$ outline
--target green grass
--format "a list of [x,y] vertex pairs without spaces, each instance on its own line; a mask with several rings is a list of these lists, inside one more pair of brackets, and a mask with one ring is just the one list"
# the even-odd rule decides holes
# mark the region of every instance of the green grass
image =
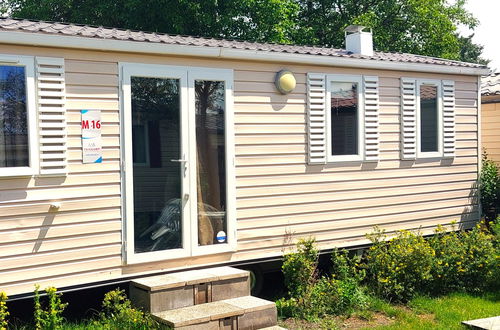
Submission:
[[381,326],[376,329],[424,329],[428,328],[437,329],[465,329],[461,324],[462,321],[495,316],[500,315],[500,293],[480,296],[473,296],[468,294],[457,293],[438,298],[419,297],[414,299],[408,304],[409,308],[394,306],[382,301],[374,301],[373,306],[374,310],[382,312],[389,316],[394,318],[395,322],[388,326]]

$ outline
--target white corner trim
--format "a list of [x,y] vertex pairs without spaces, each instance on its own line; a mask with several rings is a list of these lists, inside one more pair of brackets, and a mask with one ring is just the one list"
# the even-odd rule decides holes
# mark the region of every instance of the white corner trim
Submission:
[[55,47],[109,51],[142,53],[149,54],[161,54],[218,58],[242,60],[252,60],[274,62],[282,62],[302,64],[321,65],[373,69],[390,70],[469,75],[485,75],[489,74],[490,69],[451,66],[432,64],[413,63],[385,61],[314,55],[283,53],[267,51],[233,49],[217,47],[178,45],[160,43],[91,38],[77,36],[57,35],[52,35],[40,33],[7,31],[0,31],[0,43],[23,45]]
[[[479,186],[481,184],[480,177],[481,179],[482,159],[482,110],[481,87],[481,77],[479,76],[477,80],[477,113],[476,117],[477,123],[478,138],[477,147],[477,164],[478,162],[477,171],[477,181]],[[482,216],[481,197],[481,189],[477,189],[478,211],[478,218],[480,221]]]

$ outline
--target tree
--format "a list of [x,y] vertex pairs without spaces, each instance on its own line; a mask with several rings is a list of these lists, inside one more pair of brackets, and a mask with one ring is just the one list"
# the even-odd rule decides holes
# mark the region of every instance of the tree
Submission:
[[[384,51],[394,51],[440,57],[457,60],[461,59],[460,47],[461,43],[456,31],[457,25],[463,24],[472,29],[479,23],[464,7],[465,0],[458,0],[454,4],[446,0],[299,0],[301,8],[299,18],[300,31],[304,31],[299,42],[334,47],[342,47],[344,38],[343,29],[350,24],[359,24],[374,28],[374,45],[377,50]],[[476,62],[479,58],[469,58],[468,59]]]
[[487,65],[490,61],[489,59],[485,59],[481,57],[482,52],[484,47],[481,45],[474,44],[472,41],[474,34],[467,37],[459,36],[458,37],[460,53],[460,60],[466,62],[472,62]]
[[209,37],[235,38],[251,41],[289,43],[342,48],[344,44],[344,28],[351,24],[360,24],[373,28],[375,49],[382,51],[395,51],[484,63],[484,59],[479,58],[483,47],[473,44],[469,37],[462,37],[457,34],[457,27],[460,23],[472,29],[479,23],[464,7],[466,0],[449,1],[445,0],[197,0],[148,0],[4,0],[11,15],[15,17],[98,25],[177,34],[185,34]]
[[221,38],[235,38],[252,41],[289,43],[293,41],[290,36],[290,31],[294,29],[293,23],[298,11],[298,4],[293,0],[200,0],[196,1],[184,0],[124,0],[120,1],[112,0],[5,0],[13,17],[106,26],[147,31]]

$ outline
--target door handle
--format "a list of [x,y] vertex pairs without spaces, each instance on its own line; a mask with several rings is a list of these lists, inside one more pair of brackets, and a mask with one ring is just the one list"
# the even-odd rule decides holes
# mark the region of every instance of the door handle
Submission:
[[183,159],[171,159],[170,161],[174,162],[183,163],[183,164],[187,163],[187,160]]

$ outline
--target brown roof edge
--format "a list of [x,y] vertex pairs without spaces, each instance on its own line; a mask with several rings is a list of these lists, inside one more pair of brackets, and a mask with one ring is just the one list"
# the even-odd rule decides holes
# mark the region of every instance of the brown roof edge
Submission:
[[400,53],[375,52],[373,56],[365,56],[348,52],[343,49],[307,46],[288,45],[267,43],[261,43],[233,40],[220,39],[164,34],[84,25],[8,18],[0,18],[0,31],[22,32],[51,35],[69,36],[96,39],[143,42],[154,44],[180,45],[185,46],[210,47],[225,49],[268,52],[303,55],[314,55],[324,57],[336,57],[340,58],[404,63],[429,64],[450,67],[488,69],[484,65],[443,59],[439,58],[419,55]]

